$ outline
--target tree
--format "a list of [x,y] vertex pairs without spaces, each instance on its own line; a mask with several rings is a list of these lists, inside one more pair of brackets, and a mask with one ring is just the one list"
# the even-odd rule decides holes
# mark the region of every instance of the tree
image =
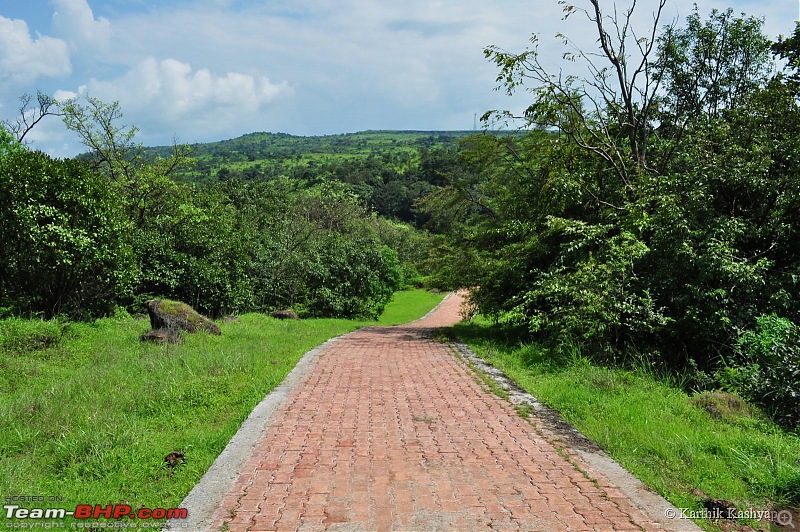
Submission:
[[[477,287],[470,296],[484,314],[521,326],[538,339],[587,345],[592,353],[620,354],[629,349],[653,353],[653,362],[673,368],[695,366],[712,372],[729,351],[739,331],[751,328],[758,316],[773,313],[796,321],[800,315],[796,245],[791,245],[800,212],[797,171],[797,103],[781,80],[767,81],[769,46],[758,19],[713,11],[705,22],[695,12],[681,29],[669,25],[660,34],[655,31],[659,10],[644,40],[632,29],[632,9],[606,16],[596,1],[591,11],[583,11],[598,31],[598,51],[575,51],[588,64],[588,79],[547,73],[533,49],[517,55],[489,47],[486,55],[499,65],[499,80],[507,90],[529,89],[535,97],[522,119],[537,129],[514,137],[470,140],[461,157],[476,163],[425,201],[437,223],[450,228],[450,240],[442,249],[451,255],[439,277]],[[567,15],[580,10],[565,4]],[[713,68],[699,67],[706,60]]]
[[483,53],[501,69],[497,79],[510,95],[523,86],[534,95],[534,102],[525,111],[523,117],[515,117],[507,112],[489,112],[482,118],[487,121],[494,115],[499,117],[522,118],[527,125],[562,131],[575,144],[601,158],[629,188],[634,175],[640,170],[656,171],[648,160],[647,146],[657,102],[663,69],[658,67],[654,55],[660,18],[667,0],[659,0],[652,24],[644,34],[637,33],[632,23],[637,1],[633,1],[628,9],[620,12],[615,5],[610,15],[604,13],[599,0],[590,0],[592,9],[580,8],[561,0],[566,19],[576,13],[581,13],[593,23],[599,39],[599,53],[586,52],[575,47],[567,36],[557,34],[572,50],[563,55],[570,61],[582,60],[588,70],[589,76],[564,75],[562,71],[552,73],[540,62],[537,49],[538,37],[530,38],[534,48],[518,54],[504,51],[495,46],[487,47]]
[[76,99],[59,103],[65,126],[79,135],[83,143],[91,150],[88,159],[93,169],[104,174],[118,185],[128,199],[127,203],[131,217],[139,227],[143,227],[150,217],[154,217],[165,210],[175,197],[180,196],[180,187],[170,176],[178,169],[192,164],[189,146],[174,143],[169,157],[146,158],[141,145],[134,142],[138,127],[117,124],[124,117],[119,102],[108,104],[96,98],[88,97],[85,105]]
[[695,5],[695,12],[687,17],[687,25],[681,28],[667,27],[659,38],[658,65],[663,71],[664,97],[660,99],[659,117],[662,123],[682,125],[703,117],[718,119],[723,112],[747,105],[748,97],[767,81],[770,65],[770,43],[761,30],[763,21],[750,16],[735,17],[731,8],[723,12],[712,10],[707,20],[703,23]]
[[7,130],[16,137],[17,142],[23,143],[26,136],[39,122],[47,116],[61,116],[58,106],[58,102],[53,98],[37,90],[36,103],[33,105],[33,97],[29,94],[25,94],[20,97],[21,105],[19,109],[19,116],[14,120],[4,120],[2,124]]
[[773,43],[772,50],[775,55],[787,61],[784,68],[786,83],[796,96],[800,88],[800,22],[797,22],[792,36],[788,38],[781,37],[777,42]]
[[78,318],[96,317],[112,310],[118,300],[130,297],[135,270],[128,240],[130,228],[121,208],[121,199],[115,188],[104,178],[91,172],[77,160],[55,160],[42,153],[24,150],[0,159],[0,247],[0,306],[9,307],[18,314],[39,314],[49,317],[64,314]]

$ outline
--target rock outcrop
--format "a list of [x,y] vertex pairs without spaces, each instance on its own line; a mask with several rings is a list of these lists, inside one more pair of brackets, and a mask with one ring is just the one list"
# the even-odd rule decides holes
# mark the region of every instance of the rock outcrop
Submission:
[[149,301],[147,307],[152,329],[156,330],[161,329],[167,329],[177,331],[184,331],[192,333],[201,331],[205,331],[211,334],[218,335],[222,334],[217,324],[197,312],[188,305],[184,303],[165,299],[166,300],[153,300]]
[[296,312],[288,309],[283,310],[277,310],[271,313],[270,316],[277,319],[283,319],[281,320],[287,319],[298,320],[299,318]]

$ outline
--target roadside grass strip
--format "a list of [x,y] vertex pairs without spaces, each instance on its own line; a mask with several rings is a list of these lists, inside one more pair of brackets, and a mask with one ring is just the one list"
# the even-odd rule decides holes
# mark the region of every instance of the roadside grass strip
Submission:
[[[231,322],[218,322],[223,335],[186,334],[184,345],[161,345],[139,342],[140,335],[149,328],[148,320],[125,315],[83,323],[14,319],[0,320],[0,495],[23,508],[75,507],[79,505],[129,505],[133,508],[175,508],[205,472],[258,402],[284,379],[304,353],[331,338],[377,322],[325,319],[280,321],[261,314],[246,314]],[[417,290],[398,293],[378,323],[392,324],[419,318],[436,305],[444,295]]]
[[[688,509],[688,515],[705,515],[703,501],[707,499],[730,500],[743,515],[800,507],[800,436],[784,431],[756,409],[724,394],[709,392],[692,396],[644,370],[613,369],[595,365],[577,352],[561,357],[553,356],[540,346],[510,344],[501,331],[484,320],[454,326],[455,336],[538,400],[559,412],[567,422],[600,446],[615,460],[677,507]],[[719,520],[699,518],[696,523],[707,530],[718,530]],[[744,518],[740,523],[765,527],[770,523]]]

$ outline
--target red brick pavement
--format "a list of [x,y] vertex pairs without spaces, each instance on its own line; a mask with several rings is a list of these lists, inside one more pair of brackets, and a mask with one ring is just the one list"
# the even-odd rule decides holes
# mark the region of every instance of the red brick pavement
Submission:
[[227,527],[230,531],[303,530],[488,530],[649,530],[662,528],[635,508],[609,481],[594,473],[589,480],[576,466],[586,469],[577,454],[558,448],[547,429],[534,419],[524,420],[509,403],[486,391],[449,346],[430,338],[429,329],[458,323],[462,298],[454,294],[429,316],[402,327],[368,327],[343,336],[319,354],[302,384],[295,388],[213,517],[213,530]]

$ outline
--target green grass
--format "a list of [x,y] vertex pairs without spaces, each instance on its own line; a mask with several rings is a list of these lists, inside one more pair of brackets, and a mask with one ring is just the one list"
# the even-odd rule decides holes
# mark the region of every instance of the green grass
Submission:
[[380,325],[396,325],[406,323],[417,319],[423,316],[433,308],[440,303],[446,294],[429,292],[422,290],[408,290],[395,293],[392,299],[385,309],[378,321]]
[[[177,506],[214,460],[256,404],[283,379],[305,352],[330,338],[375,322],[324,319],[280,321],[261,314],[246,314],[237,322],[219,323],[223,335],[185,334],[185,344],[162,346],[138,341],[150,322],[126,316],[102,319],[90,324],[11,319],[0,321],[0,496],[37,495],[62,498],[64,505],[125,503],[153,508]],[[419,290],[399,293],[379,322],[385,324],[420,318],[443,297]],[[185,453],[185,463],[170,471],[162,459],[173,450]]]
[[[453,329],[458,337],[536,398],[560,412],[564,418],[640,479],[679,508],[702,508],[700,491],[711,498],[733,501],[739,508],[765,509],[787,505],[800,506],[800,437],[782,430],[753,409],[727,397],[710,394],[692,397],[645,372],[597,367],[576,353],[554,358],[538,346],[509,344],[499,330],[480,320],[472,323],[458,325]],[[697,522],[702,528],[714,529],[715,523],[706,520]],[[708,403],[718,405],[709,410]]]

